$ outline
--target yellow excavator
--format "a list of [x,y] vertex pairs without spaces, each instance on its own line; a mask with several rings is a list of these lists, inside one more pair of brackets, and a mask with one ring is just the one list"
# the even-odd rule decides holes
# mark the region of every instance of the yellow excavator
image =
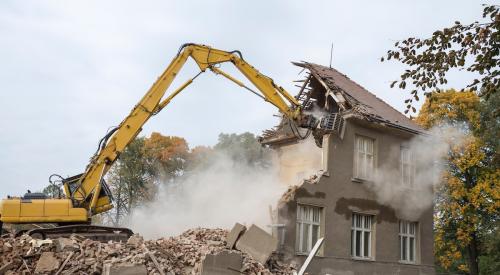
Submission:
[[[41,193],[28,193],[21,197],[9,197],[0,201],[0,227],[3,223],[16,224],[56,224],[56,227],[31,229],[25,232],[36,238],[50,238],[77,233],[95,239],[103,240],[128,238],[132,233],[131,229],[91,225],[91,218],[112,208],[112,194],[104,179],[105,175],[126,147],[140,133],[143,126],[149,119],[164,108],[200,74],[209,70],[230,80],[242,87],[254,93],[273,105],[296,126],[312,130],[319,129],[320,121],[311,115],[304,114],[301,105],[297,100],[281,87],[275,84],[273,80],[260,72],[245,61],[239,51],[226,51],[215,49],[205,45],[188,43],[183,45],[175,57],[166,69],[124,120],[116,127],[111,130],[100,140],[97,152],[93,156],[82,174],[62,179],[62,187],[64,195],[59,198],[48,198]],[[166,91],[190,56],[199,67],[200,71],[197,75],[187,81],[165,98]],[[256,87],[258,91],[253,90],[237,79],[220,69],[220,63],[231,63]]]

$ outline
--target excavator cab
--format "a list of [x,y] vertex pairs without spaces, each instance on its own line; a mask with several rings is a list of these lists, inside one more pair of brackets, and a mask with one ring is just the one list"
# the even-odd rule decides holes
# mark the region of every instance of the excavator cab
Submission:
[[[75,192],[79,192],[80,182],[83,173],[61,180],[63,184],[65,194],[67,198],[71,198],[74,207],[84,207],[90,205],[90,200],[80,201],[75,199]],[[113,201],[112,192],[103,177],[100,182],[101,188],[98,197],[97,203],[95,209],[94,208],[95,213],[100,213],[108,210],[112,208],[112,199]]]

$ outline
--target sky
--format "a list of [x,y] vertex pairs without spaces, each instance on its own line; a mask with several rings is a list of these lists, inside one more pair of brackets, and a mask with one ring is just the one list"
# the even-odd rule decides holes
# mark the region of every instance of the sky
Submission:
[[[234,0],[192,1],[105,1],[99,0],[49,1],[5,0],[0,2],[0,196],[21,195],[27,190],[40,190],[48,184],[48,176],[53,173],[70,176],[83,172],[99,140],[111,126],[118,125],[167,66],[183,43],[192,42],[205,44],[224,50],[240,50],[247,61],[294,95],[298,90],[292,81],[302,78],[299,68],[292,65],[291,61],[306,61],[329,65],[330,49],[333,42],[333,66],[400,111],[404,111],[405,94],[389,87],[390,82],[396,79],[404,68],[401,64],[379,61],[381,57],[399,40],[412,36],[428,37],[434,30],[451,25],[456,19],[466,23],[479,19],[484,1],[295,1],[238,1]],[[215,144],[219,133],[241,133],[247,131],[257,134],[277,124],[276,108],[219,76],[207,72],[201,76],[166,108],[144,125],[141,135],[148,135],[154,131],[186,138],[190,146]],[[189,61],[171,88],[197,73],[197,67]],[[463,88],[468,79],[452,75],[449,86]],[[234,69],[226,65],[225,70],[239,77]]]

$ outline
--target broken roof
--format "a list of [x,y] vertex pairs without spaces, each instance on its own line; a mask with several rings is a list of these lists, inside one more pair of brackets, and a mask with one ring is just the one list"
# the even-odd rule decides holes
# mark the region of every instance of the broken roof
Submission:
[[407,117],[379,98],[345,75],[335,69],[307,62],[296,63],[292,63],[296,65],[308,69],[314,77],[318,79],[325,88],[335,93],[340,92],[346,100],[348,104],[352,108],[348,108],[359,114],[363,115],[368,120],[385,123],[392,127],[401,128],[406,131],[421,133],[426,131]]

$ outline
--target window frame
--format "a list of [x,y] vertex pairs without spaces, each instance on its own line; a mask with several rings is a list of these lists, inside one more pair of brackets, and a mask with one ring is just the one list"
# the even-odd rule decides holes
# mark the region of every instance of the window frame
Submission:
[[[417,264],[419,259],[418,254],[419,248],[419,223],[417,222],[405,220],[399,220],[398,225],[398,231],[399,253],[399,262],[409,264]],[[413,238],[413,252],[411,250],[410,243]],[[411,252],[413,253],[413,259],[410,259]],[[411,231],[413,224],[413,234]],[[407,251],[402,251],[405,249]]]
[[[376,158],[377,152],[376,143],[376,139],[368,136],[356,134],[354,140],[354,164],[353,171],[354,177],[352,178],[363,181],[368,181],[373,180],[375,176]],[[369,169],[365,167],[366,171],[366,175],[362,175],[360,171],[360,162],[361,164],[360,154],[364,155],[363,159],[365,160],[367,166],[368,162],[366,156],[371,154],[371,166]],[[372,141],[372,147],[371,145],[372,151],[368,153],[365,147],[367,147],[365,141]],[[363,140],[363,151],[360,151],[359,140]]]
[[[400,167],[401,183],[403,186],[407,186],[409,187],[413,186],[416,170],[415,172],[416,167],[415,163],[414,154],[412,150],[407,146],[401,146],[400,149]],[[405,169],[409,169],[406,171],[408,174],[408,179],[406,179],[405,174]],[[405,157],[404,153],[407,153],[409,157]]]
[[[361,260],[374,260],[375,258],[374,254],[375,240],[375,222],[376,216],[372,214],[353,212],[351,216],[351,227],[350,254],[352,259]],[[360,247],[360,256],[356,255],[356,247],[357,243],[356,240],[357,232],[361,232],[360,235],[361,244]],[[368,240],[366,250],[365,247],[365,241],[366,233],[368,233]],[[358,225],[356,217],[360,217],[361,223],[358,227]],[[366,227],[367,222],[368,220],[369,228]],[[365,256],[365,252],[369,253]]]
[[[308,255],[315,244],[317,240],[323,236],[323,220],[324,207],[320,206],[298,203],[296,213],[296,240],[295,251],[297,255]],[[304,251],[303,247],[303,231],[304,225],[308,225],[308,239],[307,246],[308,246]],[[301,217],[301,209],[307,209],[309,212],[309,216],[312,219],[304,219],[304,217]],[[317,234],[316,241],[313,242],[313,230],[314,226],[317,226]],[[318,218],[317,222],[314,220],[314,209],[319,209]]]

